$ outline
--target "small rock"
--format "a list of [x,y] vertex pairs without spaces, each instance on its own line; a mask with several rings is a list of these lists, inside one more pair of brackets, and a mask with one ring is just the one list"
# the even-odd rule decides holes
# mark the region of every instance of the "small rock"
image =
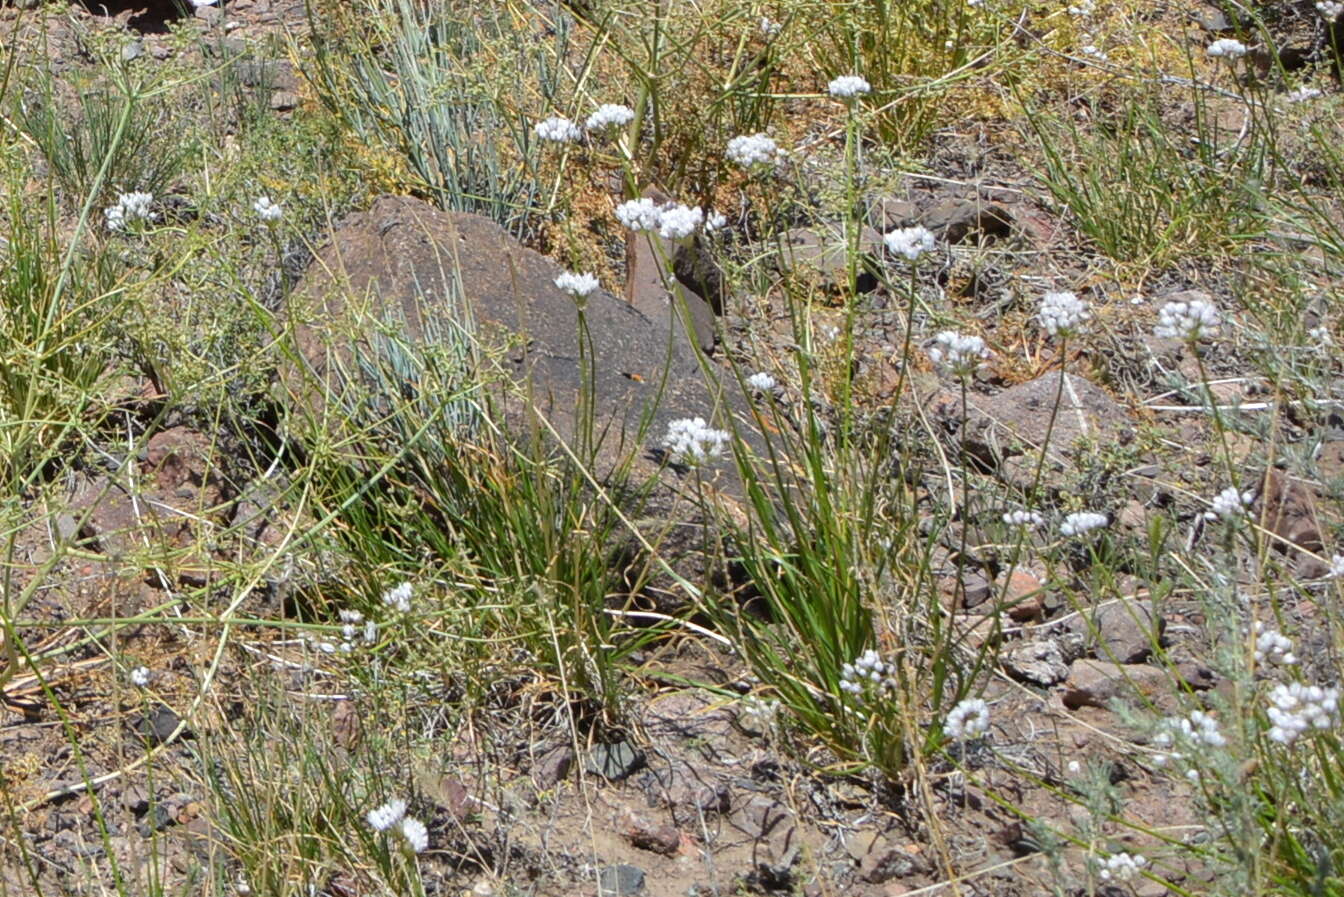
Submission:
[[270,108],[274,111],[281,112],[294,110],[300,103],[301,99],[298,94],[292,91],[282,90],[277,90],[272,93],[270,101]]
[[1003,655],[1003,667],[1013,678],[1043,686],[1050,686],[1064,680],[1069,674],[1069,667],[1057,642],[1052,639],[1034,639],[1013,644]]
[[670,856],[676,853],[681,843],[681,834],[675,827],[665,824],[659,825],[628,808],[622,814],[621,825],[622,836],[636,848]]
[[1017,623],[1027,623],[1041,619],[1044,611],[1044,589],[1041,580],[1031,572],[1019,569],[1013,571],[1003,588],[1004,601],[1009,617]]
[[1305,483],[1276,469],[1269,469],[1265,475],[1259,500],[1263,508],[1263,519],[1266,529],[1292,545],[1310,552],[1322,552],[1324,547],[1313,494]]
[[896,878],[909,876],[918,871],[917,847],[897,844],[885,835],[874,832],[864,832],[850,838],[846,845],[848,852],[859,863],[858,877],[866,883],[881,884]]
[[148,794],[145,788],[138,784],[132,784],[126,788],[122,795],[122,803],[125,808],[136,816],[142,815],[149,809],[149,801]]
[[532,771],[532,777],[535,785],[542,790],[553,788],[568,776],[572,767],[575,756],[573,749],[567,745],[562,745],[545,754],[536,764]]
[[1137,698],[1151,700],[1157,698],[1168,684],[1165,672],[1153,666],[1141,664],[1116,664],[1098,660],[1080,659],[1072,664],[1065,682],[1062,698],[1065,707],[1072,710],[1087,706],[1105,708],[1110,701],[1116,698]]
[[[783,235],[778,264],[785,269],[806,269],[818,277],[820,286],[827,291],[837,291],[847,287],[849,247],[846,242],[844,226],[839,223],[831,223],[812,228],[796,228]],[[863,226],[859,234],[856,251],[862,256],[880,256],[883,244],[881,235],[871,227]],[[858,267],[856,285],[859,292],[870,292],[877,288],[877,278],[860,263]]]
[[599,897],[631,897],[643,892],[645,881],[645,872],[638,867],[628,864],[620,864],[603,868],[599,874]]
[[[180,717],[169,707],[161,705],[150,710],[145,714],[139,717],[133,725],[135,731],[152,746],[164,743],[174,732],[181,721]],[[183,730],[182,738],[188,737],[188,730]]]
[[134,40],[123,46],[120,54],[122,61],[128,62],[138,58],[144,54],[144,45],[142,41],[138,40]]
[[1153,644],[1163,628],[1163,621],[1155,615],[1151,601],[1128,598],[1122,598],[1105,603],[1092,614],[1090,622],[1082,615],[1069,622],[1070,630],[1082,636],[1088,645],[1092,645],[1098,658],[1116,663],[1127,664],[1142,663],[1151,653]]
[[923,225],[938,234],[941,239],[950,244],[960,244],[971,238],[1007,238],[1012,234],[1014,226],[1012,213],[1005,207],[996,203],[976,200],[964,200],[950,199],[937,204],[923,216]]
[[610,781],[621,781],[645,765],[645,756],[626,740],[613,744],[597,744],[589,751],[585,764],[585,770],[591,774],[599,775]]

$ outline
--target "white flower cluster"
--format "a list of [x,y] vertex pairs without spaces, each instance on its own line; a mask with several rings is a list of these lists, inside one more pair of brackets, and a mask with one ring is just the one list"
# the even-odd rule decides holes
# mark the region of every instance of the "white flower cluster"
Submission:
[[944,364],[957,376],[969,376],[984,358],[989,357],[989,352],[983,340],[979,336],[965,335],[952,331],[941,331],[935,338],[934,344],[927,352],[935,364]]
[[1247,48],[1245,44],[1235,39],[1229,38],[1224,38],[1215,41],[1207,47],[1206,52],[1209,57],[1220,58],[1233,61],[1247,54]]
[[782,30],[782,24],[773,20],[766,16],[762,16],[759,21],[758,28],[761,34],[767,38],[772,38],[778,35]]
[[1260,664],[1291,665],[1296,663],[1297,659],[1293,651],[1293,641],[1276,629],[1268,627],[1261,621],[1255,621],[1252,631],[1256,634],[1254,653],[1256,662]]
[[1332,24],[1344,13],[1344,3],[1338,2],[1334,0],[1322,0],[1315,4],[1315,8],[1325,21]]
[[778,384],[775,378],[767,372],[762,371],[753,374],[746,378],[746,384],[754,391],[760,393],[771,393],[777,388]]
[[1052,337],[1061,335],[1068,336],[1081,332],[1083,324],[1091,318],[1091,313],[1086,304],[1073,292],[1063,291],[1061,292],[1047,292],[1042,298],[1038,315],[1038,319],[1043,330]]
[[1102,863],[1098,874],[1100,879],[1104,881],[1114,880],[1121,881],[1127,881],[1138,875],[1141,869],[1147,865],[1146,857],[1121,852],[1110,856]]
[[1284,99],[1289,103],[1299,103],[1320,97],[1324,94],[1320,89],[1307,86],[1302,86],[1284,95]]
[[1095,5],[1094,0],[1081,0],[1081,2],[1067,7],[1067,12],[1071,15],[1081,18],[1088,18],[1095,14]]
[[871,90],[871,84],[859,75],[844,75],[836,78],[829,82],[828,91],[831,96],[842,99],[851,99],[869,94]]
[[150,670],[144,666],[138,666],[130,671],[129,676],[130,681],[136,688],[144,688],[149,684],[151,677]]
[[1002,519],[1005,524],[1012,526],[1026,526],[1039,527],[1043,525],[1045,521],[1043,516],[1036,511],[1019,509],[1004,513]]
[[1060,525],[1060,534],[1066,537],[1071,537],[1081,535],[1092,530],[1107,526],[1109,522],[1107,515],[1095,512],[1075,512],[1068,515]]
[[888,250],[893,254],[902,256],[911,261],[917,260],[923,253],[932,251],[935,247],[935,239],[932,232],[921,226],[896,229],[886,234],[883,239]]
[[1207,301],[1197,299],[1189,301],[1176,301],[1166,303],[1160,311],[1158,324],[1155,329],[1155,335],[1161,338],[1175,338],[1190,341],[1217,336],[1221,322],[1221,317],[1216,306]]
[[253,207],[258,216],[263,222],[270,223],[279,221],[283,215],[283,209],[279,204],[275,203],[267,196],[262,195],[256,200]]
[[1255,493],[1249,490],[1240,492],[1234,487],[1228,487],[1220,492],[1211,502],[1211,509],[1204,515],[1207,520],[1228,519],[1242,516],[1254,501]]
[[543,141],[561,143],[573,143],[579,141],[582,136],[582,131],[577,124],[567,118],[559,116],[552,116],[535,124],[533,129],[536,136]]
[[753,135],[741,135],[733,138],[728,142],[725,154],[730,161],[744,168],[751,168],[755,166],[769,166],[782,154],[774,139],[763,133],[758,133]]
[[624,105],[607,103],[599,106],[585,121],[585,126],[589,132],[600,132],[614,128],[623,127],[633,120],[635,111]]
[[711,213],[708,222],[702,208],[670,203],[665,206],[660,206],[648,197],[624,202],[618,206],[615,213],[618,220],[627,228],[634,231],[657,231],[664,239],[677,240],[686,238],[703,226],[707,233],[723,226],[726,222],[722,215]]
[[[1194,711],[1186,718],[1166,718],[1161,724],[1161,728],[1152,740],[1152,744],[1162,750],[1152,758],[1155,765],[1162,766],[1181,760],[1184,756],[1183,752],[1170,750],[1175,744],[1190,745],[1197,749],[1224,747],[1227,739],[1221,734],[1216,718],[1202,711]],[[1198,777],[1197,772],[1193,777],[1186,773],[1194,782]]]
[[973,738],[983,735],[988,731],[990,719],[988,706],[983,699],[969,698],[961,701],[950,711],[944,724],[944,731],[950,738]]
[[387,590],[382,595],[383,603],[398,612],[407,613],[411,610],[412,588],[410,582],[404,582],[395,587]]
[[1311,730],[1323,731],[1339,723],[1339,689],[1316,686],[1294,682],[1276,687],[1268,695],[1269,705],[1267,715],[1272,725],[1267,734],[1271,740],[1290,746],[1301,736]]
[[352,609],[342,609],[338,615],[342,623],[342,631],[343,641],[339,648],[344,654],[352,651],[355,640],[360,637],[367,644],[372,644],[377,640],[378,624],[373,620],[366,620],[360,611]]
[[663,445],[674,460],[694,466],[715,459],[721,455],[729,439],[729,434],[725,431],[709,427],[706,421],[700,417],[673,420],[669,423]]
[[1338,578],[1344,578],[1344,555],[1336,554],[1332,557],[1326,577],[1331,579]]
[[152,194],[144,192],[130,192],[119,195],[117,202],[104,210],[105,224],[110,231],[119,232],[126,230],[128,225],[136,221],[153,221],[154,215],[151,207],[154,199]]
[[584,298],[593,292],[600,286],[596,277],[589,273],[582,273],[564,272],[555,278],[554,283],[556,287],[576,298]]
[[895,666],[882,660],[877,651],[869,648],[852,663],[846,663],[842,666],[840,690],[859,698],[869,689],[890,690],[895,688]]
[[405,800],[394,799],[370,811],[366,816],[369,825],[377,832],[385,832],[396,826],[414,853],[423,852],[428,846],[428,834],[425,825],[417,819],[406,815],[407,804]]
[[1080,52],[1084,55],[1095,59],[1101,62],[1105,62],[1109,60],[1109,55],[1095,45],[1086,45],[1081,48]]

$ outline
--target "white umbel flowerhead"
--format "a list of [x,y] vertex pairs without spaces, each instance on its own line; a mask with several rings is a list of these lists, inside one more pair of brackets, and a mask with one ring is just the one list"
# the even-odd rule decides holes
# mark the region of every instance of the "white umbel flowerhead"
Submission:
[[412,588],[410,582],[404,582],[384,592],[382,597],[383,603],[397,611],[404,613],[409,612],[411,608]]
[[990,718],[988,706],[984,700],[977,698],[970,698],[960,701],[949,713],[943,727],[945,733],[952,738],[975,738],[987,732],[989,728]]
[[935,247],[935,240],[932,232],[921,226],[896,229],[886,234],[883,238],[884,243],[889,252],[895,255],[903,256],[910,261],[915,261],[924,253],[933,251]]
[[138,688],[144,688],[149,684],[151,677],[149,669],[144,666],[138,666],[130,671],[129,678],[132,684]]
[[1221,316],[1216,306],[1206,300],[1196,299],[1187,301],[1175,301],[1166,303],[1160,311],[1158,323],[1153,333],[1160,338],[1173,338],[1189,341],[1217,337],[1221,323]]
[[631,122],[634,117],[634,111],[626,105],[608,103],[600,105],[586,120],[585,125],[590,132],[602,132],[614,128],[623,127]]
[[1026,526],[1039,527],[1044,524],[1044,518],[1040,513],[1030,510],[1019,509],[1004,513],[1001,518],[1005,524],[1012,526]]
[[558,288],[576,298],[585,298],[599,287],[599,283],[596,277],[589,273],[581,273],[565,272],[556,277],[554,283]]
[[934,345],[928,349],[929,356],[935,364],[943,365],[960,377],[971,375],[984,358],[988,358],[990,353],[981,337],[961,334],[953,331],[941,331],[935,338]]
[[582,130],[570,119],[558,116],[553,116],[535,124],[533,129],[536,136],[543,141],[561,143],[574,143],[582,138]]
[[1338,2],[1334,0],[1322,0],[1315,4],[1315,8],[1320,16],[1328,23],[1333,24],[1344,12],[1344,3]]
[[747,386],[757,393],[769,393],[774,391],[777,386],[777,382],[775,378],[767,372],[762,371],[753,374],[746,378],[746,382]]
[[154,217],[152,209],[153,195],[144,191],[119,194],[118,201],[104,210],[105,222],[108,229],[115,232],[125,231],[130,224],[139,221],[152,221]]
[[275,203],[267,196],[261,196],[254,203],[253,208],[262,221],[268,223],[279,221],[283,215],[283,209],[279,204]]
[[869,648],[852,663],[845,663],[842,667],[841,673],[840,690],[859,698],[868,690],[889,691],[895,689],[895,666],[882,660],[877,651]]
[[1104,881],[1114,880],[1121,881],[1127,881],[1139,874],[1141,869],[1147,865],[1146,857],[1124,853],[1117,853],[1107,858],[1102,864],[1098,874],[1100,879]]
[[658,228],[659,233],[663,238],[671,240],[679,240],[691,236],[704,223],[704,211],[700,208],[679,204],[666,206],[661,210]]
[[616,208],[615,215],[622,225],[633,231],[652,231],[658,229],[662,215],[658,205],[650,198],[641,198],[624,202]]
[[1093,512],[1075,512],[1068,515],[1060,525],[1060,534],[1066,537],[1071,537],[1081,535],[1093,530],[1107,526],[1109,522],[1108,517],[1104,514]]
[[1076,335],[1084,330],[1083,326],[1091,317],[1091,313],[1086,304],[1072,291],[1047,292],[1043,297],[1038,311],[1038,320],[1043,330],[1051,337]]
[[869,94],[871,90],[871,84],[860,76],[854,75],[842,75],[829,82],[828,91],[831,96],[845,100],[851,100]]
[[702,417],[672,420],[669,424],[662,444],[674,461],[692,466],[704,463],[719,457],[723,452],[730,435],[722,430],[711,428]]
[[400,799],[393,799],[369,812],[366,816],[368,824],[376,831],[381,832],[386,831],[401,822],[405,815],[407,807],[407,801]]
[[1325,731],[1339,723],[1339,689],[1293,683],[1277,685],[1268,696],[1270,706],[1265,710],[1272,725],[1267,734],[1270,739],[1290,747],[1299,737],[1312,731]]
[[1296,664],[1297,659],[1292,650],[1294,642],[1276,629],[1266,626],[1262,621],[1256,621],[1254,625],[1255,641],[1254,654],[1257,664],[1290,665]]
[[764,16],[759,19],[758,28],[761,34],[767,38],[772,38],[778,35],[782,30],[782,24]]
[[1234,487],[1228,487],[1220,492],[1212,501],[1210,510],[1204,514],[1207,520],[1230,519],[1243,516],[1246,510],[1254,501],[1255,495],[1253,491],[1239,491]]
[[1338,578],[1344,578],[1344,555],[1334,554],[1332,558],[1327,572],[1325,578],[1333,579]]
[[420,853],[428,848],[428,835],[426,827],[420,820],[408,816],[401,820],[400,830],[408,845],[414,853]]
[[1206,52],[1209,57],[1223,59],[1230,62],[1240,58],[1247,53],[1247,46],[1240,41],[1230,38],[1224,38],[1215,41],[1207,47]]
[[729,161],[744,168],[762,167],[772,165],[780,154],[778,146],[772,138],[762,132],[752,135],[742,135],[734,137],[728,142],[725,153]]

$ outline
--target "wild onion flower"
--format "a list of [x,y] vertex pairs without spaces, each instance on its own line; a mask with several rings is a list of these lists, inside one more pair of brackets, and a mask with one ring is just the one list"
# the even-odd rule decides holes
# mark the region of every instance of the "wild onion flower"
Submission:
[[1216,306],[1206,300],[1197,299],[1189,301],[1175,301],[1166,303],[1159,313],[1159,320],[1154,332],[1159,338],[1173,338],[1189,341],[1217,337],[1221,323],[1221,316]]
[[581,139],[582,131],[574,122],[567,118],[558,116],[553,116],[535,124],[533,129],[536,136],[543,141],[562,143],[574,143]]
[[706,214],[703,229],[706,234],[714,233],[727,225],[727,220],[725,216],[716,210],[711,210]]
[[118,201],[104,210],[105,222],[109,231],[118,232],[126,230],[129,225],[137,221],[152,221],[154,217],[152,209],[153,195],[144,191],[119,194]]
[[342,634],[344,639],[351,641],[355,639],[360,630],[359,624],[364,621],[363,615],[360,611],[352,609],[343,609],[339,611],[338,616],[342,623]]
[[740,135],[733,138],[727,144],[725,155],[733,163],[748,169],[755,167],[772,165],[780,153],[778,146],[772,138],[762,132],[752,135]]
[[1207,47],[1206,52],[1209,57],[1225,59],[1229,61],[1234,61],[1247,54],[1247,48],[1245,44],[1235,39],[1229,38],[1224,38],[1215,41]]
[[688,237],[701,227],[704,221],[704,214],[701,208],[680,204],[666,206],[661,210],[658,227],[659,233],[663,238],[671,240],[679,240]]
[[1325,577],[1331,579],[1344,577],[1344,555],[1334,554],[1331,560],[1330,565]]
[[1127,881],[1138,875],[1141,869],[1148,864],[1145,857],[1122,852],[1110,856],[1102,863],[1098,874],[1100,879],[1104,881],[1114,880],[1121,881]]
[[1239,491],[1234,487],[1228,487],[1220,492],[1211,502],[1211,510],[1205,513],[1205,518],[1209,520],[1226,519],[1243,516],[1247,508],[1253,503],[1255,496],[1254,491]]
[[1270,739],[1290,747],[1301,736],[1311,731],[1324,731],[1339,723],[1339,688],[1324,689],[1318,686],[1294,682],[1276,686],[1268,696],[1270,706],[1265,710],[1272,725],[1267,734]]
[[764,16],[759,19],[758,28],[761,34],[767,38],[772,38],[778,35],[782,29],[782,24]]
[[1029,526],[1038,527],[1044,524],[1044,517],[1036,511],[1019,509],[1004,513],[1002,519],[1005,524],[1012,526]]
[[421,821],[412,817],[406,817],[401,820],[400,830],[407,843],[414,853],[420,853],[428,848],[428,835],[426,827]]
[[366,816],[368,823],[375,831],[380,832],[386,831],[401,822],[405,815],[407,807],[407,801],[400,799],[394,799],[368,812]]
[[904,256],[908,261],[916,261],[923,253],[933,251],[935,244],[934,236],[931,231],[921,226],[896,229],[886,234],[883,239],[886,247],[892,254]]
[[934,345],[928,349],[929,356],[935,364],[945,365],[958,377],[970,376],[983,359],[989,357],[989,352],[983,340],[979,336],[965,335],[952,331],[941,331],[935,338]]
[[585,298],[599,287],[599,283],[596,277],[589,273],[580,273],[564,272],[554,279],[555,286],[577,299]]
[[1082,332],[1083,326],[1091,317],[1091,313],[1086,304],[1072,292],[1047,292],[1043,297],[1039,308],[1038,319],[1043,330],[1050,336],[1071,336]]
[[767,372],[762,371],[750,375],[746,380],[747,386],[759,393],[769,393],[774,391],[778,385],[776,380],[772,375]]
[[896,686],[894,665],[882,660],[877,651],[868,648],[852,663],[844,663],[841,670],[840,690],[860,699],[869,691],[885,692],[894,690]]
[[151,677],[150,670],[144,666],[137,666],[130,671],[129,676],[130,683],[138,688],[145,688],[149,684]]
[[1071,15],[1081,18],[1087,18],[1093,15],[1095,11],[1095,5],[1094,0],[1082,0],[1080,2],[1067,8],[1067,12]]
[[614,128],[623,127],[632,121],[635,113],[630,107],[624,105],[607,103],[601,105],[586,119],[585,126],[590,132],[600,132]]
[[715,459],[721,455],[729,439],[729,434],[725,431],[712,428],[700,417],[673,420],[669,422],[663,445],[674,460],[693,466]]
[[869,94],[871,90],[871,84],[860,76],[854,75],[842,75],[829,82],[828,91],[832,97],[848,100]]
[[377,641],[378,629],[378,624],[372,620],[366,620],[363,630],[363,638],[366,643],[371,644]]
[[1079,536],[1092,530],[1108,526],[1109,520],[1105,514],[1093,512],[1075,512],[1068,515],[1060,525],[1060,534],[1066,537]]
[[1095,59],[1104,63],[1109,60],[1108,54],[1103,51],[1095,45],[1087,45],[1082,47],[1080,52],[1084,55]]
[[404,582],[384,592],[382,599],[384,604],[399,612],[406,613],[411,610],[412,587],[409,582]]
[[260,219],[264,222],[269,223],[279,221],[283,214],[283,209],[279,204],[275,203],[268,197],[263,195],[256,200],[253,207]]
[[1255,621],[1253,629],[1256,637],[1254,651],[1255,661],[1260,664],[1292,665],[1297,663],[1297,659],[1292,650],[1294,642],[1276,629],[1265,626],[1263,622]]
[[944,732],[951,738],[974,738],[984,734],[988,731],[990,719],[988,707],[984,700],[977,698],[969,698],[961,701],[949,712],[943,727]]
[[1327,23],[1333,24],[1344,12],[1344,3],[1338,2],[1334,2],[1334,0],[1322,0],[1315,4],[1315,9]]
[[617,207],[615,213],[618,220],[627,228],[634,231],[650,231],[658,229],[662,215],[658,205],[651,199],[647,198],[625,201]]

